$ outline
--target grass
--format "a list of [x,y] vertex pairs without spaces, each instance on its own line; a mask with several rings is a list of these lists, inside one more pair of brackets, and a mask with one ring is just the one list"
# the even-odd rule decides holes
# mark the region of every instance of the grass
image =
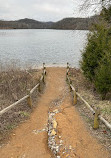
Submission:
[[93,119],[89,117],[85,114],[81,113],[81,115],[85,120],[87,123],[91,124],[92,128],[93,127],[93,123],[94,123]]
[[[30,70],[32,69],[26,70],[21,70],[18,65],[18,67],[12,64],[13,65],[9,64],[11,65],[7,65],[7,69],[6,66],[4,69],[1,65],[0,74],[0,110],[6,106],[8,106],[12,103],[18,100],[22,97],[26,95],[27,93],[27,89],[31,89],[37,84],[39,77],[41,73],[40,73],[36,70]],[[37,75],[34,75],[34,73],[36,74],[37,72]]]
[[71,68],[70,71],[70,77],[75,88],[77,87],[78,89],[78,91],[90,105],[94,106],[95,110],[98,106],[100,108],[101,114],[110,124],[111,122],[111,94],[108,94],[107,99],[105,100],[101,100],[101,97],[95,89],[93,85],[94,84],[92,84],[86,79],[85,78],[80,70],[80,69]]
[[101,110],[104,114],[108,114],[111,115],[111,107],[106,107]]
[[[0,111],[20,99],[26,95],[27,95],[27,90],[30,89],[30,90],[38,83],[42,73],[42,70],[32,69],[33,68],[25,69],[21,69],[19,65],[14,62],[9,63],[11,64],[6,64],[4,67],[1,63],[0,66]],[[3,114],[0,118],[0,143],[1,145],[4,141],[5,139],[7,142],[8,136],[8,135],[17,125],[25,120],[29,117],[32,110],[27,104],[27,101],[24,101],[17,106],[13,108],[6,113]],[[33,107],[37,106],[34,104],[37,103],[37,91],[34,91],[36,92],[31,95],[33,103]]]
[[23,117],[29,117],[30,115],[28,112],[22,111],[21,110],[20,115]]
[[11,124],[8,124],[6,127],[7,130],[11,130],[15,128],[15,125]]

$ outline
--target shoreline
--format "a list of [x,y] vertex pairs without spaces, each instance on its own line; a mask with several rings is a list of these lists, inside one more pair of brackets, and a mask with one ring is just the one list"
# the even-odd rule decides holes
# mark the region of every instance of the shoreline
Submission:
[[0,30],[62,30],[60,31],[64,30],[68,31],[67,30],[71,31],[70,30],[74,31],[78,30],[79,31],[89,31],[89,29],[58,29],[54,28],[56,29],[52,28],[51,29],[49,28],[34,28],[36,29],[32,28],[28,29],[29,28],[0,28]]

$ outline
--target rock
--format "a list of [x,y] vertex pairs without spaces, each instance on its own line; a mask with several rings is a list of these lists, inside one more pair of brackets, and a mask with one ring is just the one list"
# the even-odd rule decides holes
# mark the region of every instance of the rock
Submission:
[[57,123],[55,119],[53,122],[53,128],[56,129],[57,127]]
[[61,139],[61,136],[59,136],[59,139]]
[[55,136],[56,135],[56,131],[53,129],[51,133],[51,136]]
[[63,142],[63,140],[60,140],[60,144],[64,143]]
[[56,109],[53,111],[55,114],[60,112],[59,111],[58,109],[57,109]]
[[[57,157],[59,151],[60,147],[60,143],[59,146],[57,143],[56,145],[56,140],[55,140],[57,132],[56,133],[57,123],[54,117],[56,114],[57,113],[60,111],[57,109],[52,112],[47,113],[49,114],[48,121],[48,145],[51,150],[56,157]],[[60,156],[58,156],[58,158],[60,158]]]
[[69,149],[72,150],[72,146],[70,144]]
[[67,153],[66,158],[69,157],[69,153],[68,155]]

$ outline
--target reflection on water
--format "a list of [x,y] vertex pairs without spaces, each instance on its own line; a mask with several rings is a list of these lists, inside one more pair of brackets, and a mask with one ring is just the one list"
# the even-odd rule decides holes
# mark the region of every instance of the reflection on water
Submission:
[[69,30],[0,30],[0,59],[3,63],[4,62],[12,60],[20,61],[20,63],[30,65],[40,65],[44,62],[48,64],[47,65],[51,66],[52,64],[56,66],[58,65],[61,66],[66,66],[67,61],[68,62],[73,66],[78,67],[79,65],[79,61],[81,57],[81,50],[82,50],[85,43],[86,36],[88,32],[89,31],[83,31],[75,30],[77,31]]

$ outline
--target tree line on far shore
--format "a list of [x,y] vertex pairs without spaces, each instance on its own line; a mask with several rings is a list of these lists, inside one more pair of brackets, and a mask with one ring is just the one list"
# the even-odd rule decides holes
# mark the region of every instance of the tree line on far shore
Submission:
[[65,18],[59,21],[55,22],[41,22],[36,20],[30,19],[27,18],[14,21],[8,21],[0,20],[0,29],[58,29],[75,30],[89,30],[89,28],[91,25],[97,18],[95,15],[94,17],[86,18]]

